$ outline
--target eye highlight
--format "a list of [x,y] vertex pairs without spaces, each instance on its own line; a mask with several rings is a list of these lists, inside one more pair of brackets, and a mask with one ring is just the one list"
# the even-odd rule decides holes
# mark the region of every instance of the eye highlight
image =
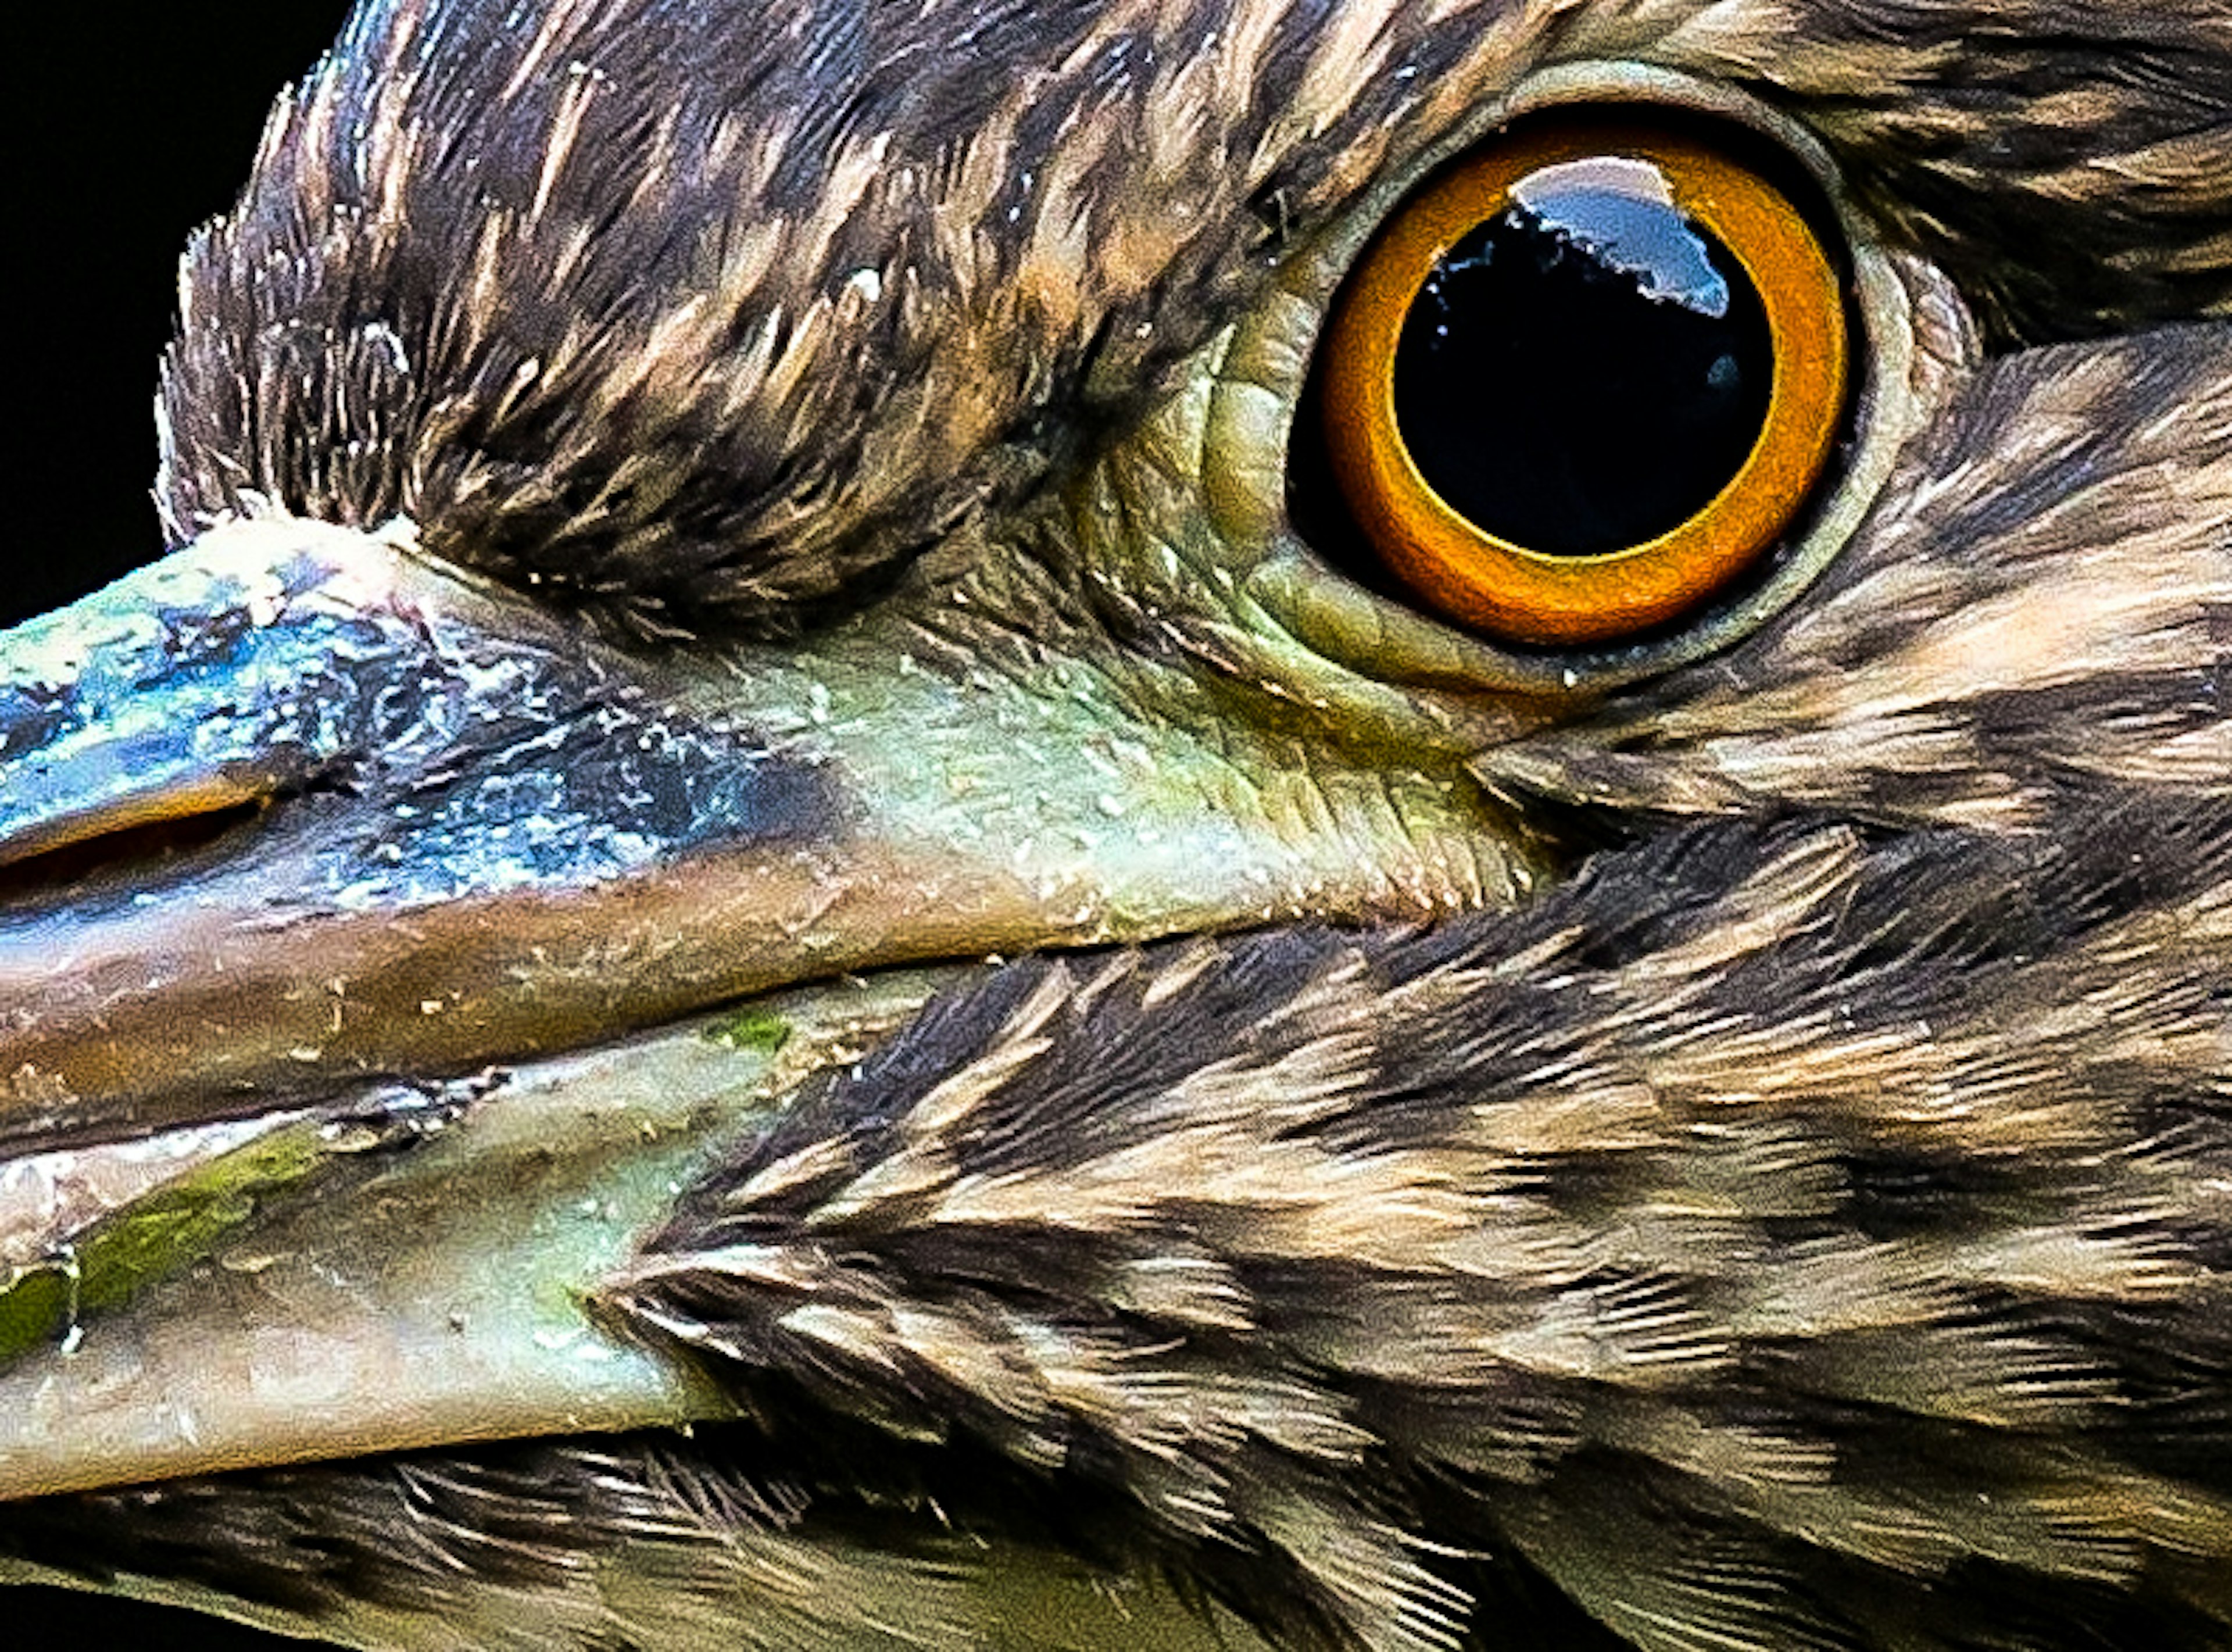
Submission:
[[1777,542],[1822,476],[1845,418],[1848,329],[1838,271],[1805,215],[1768,179],[1684,129],[1662,130],[1642,120],[1543,119],[1489,140],[1400,206],[1363,254],[1333,316],[1322,355],[1321,420],[1335,483],[1366,545],[1415,596],[1445,617],[1506,642],[1561,646],[1618,641],[1673,620],[1735,582]]

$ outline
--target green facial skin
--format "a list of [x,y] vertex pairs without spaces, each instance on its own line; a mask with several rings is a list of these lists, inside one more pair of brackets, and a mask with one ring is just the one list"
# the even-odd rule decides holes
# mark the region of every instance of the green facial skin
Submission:
[[[42,774],[46,844],[164,815],[214,772],[253,796],[276,716],[259,685],[291,692],[290,621],[305,652],[329,653],[335,633],[442,632],[439,664],[461,679],[523,656],[548,680],[628,681],[668,729],[749,727],[752,743],[819,781],[819,836],[738,844],[734,807],[688,817],[622,871],[509,853],[518,819],[457,822],[423,858],[409,832],[415,777],[280,802],[210,846],[120,871],[175,891],[163,903],[29,899],[0,940],[15,1088],[0,1113],[45,1184],[119,1174],[107,1137],[160,1120],[177,1164],[129,1202],[71,1228],[16,1215],[16,1267],[0,1287],[0,1496],[490,1438],[670,1425],[729,1416],[728,1402],[683,1364],[614,1331],[594,1312],[594,1294],[698,1171],[763,1123],[807,1072],[855,1054],[951,975],[908,962],[1239,927],[1297,916],[1424,919],[1453,906],[1513,900],[1541,870],[1463,775],[1449,725],[1426,702],[1318,664],[1224,582],[1174,572],[1172,587],[1222,599],[1185,622],[1262,656],[1243,683],[1183,658],[1143,665],[1078,613],[1060,649],[1001,648],[1002,632],[1061,595],[1020,550],[947,582],[930,566],[907,594],[801,649],[652,660],[572,637],[389,541],[269,522],[243,525],[19,638],[6,657],[16,681],[133,677],[144,613],[193,590],[216,612],[250,610],[276,577],[308,591],[284,599],[245,689],[156,654],[123,704],[94,701]],[[972,1571],[943,1610],[1002,1644],[1092,1643],[1108,1602],[1069,1564],[1011,1555]],[[1176,1646],[1210,1632],[1156,1585],[1138,1584],[1105,1632]],[[1139,488],[1129,449],[1041,518],[1041,531]],[[103,743],[177,729],[195,736],[173,765],[114,762]],[[409,1644],[410,1625],[368,1610],[343,1635]],[[408,1086],[352,1075],[396,1071],[462,1076]],[[631,1558],[613,1555],[600,1587],[624,1597]],[[732,1006],[665,1026],[675,1012],[725,1000]],[[62,788],[90,775],[75,821]],[[1199,547],[1199,511],[1171,536]],[[1379,713],[1360,742],[1355,701]],[[911,1609],[920,1580],[890,1584]]]

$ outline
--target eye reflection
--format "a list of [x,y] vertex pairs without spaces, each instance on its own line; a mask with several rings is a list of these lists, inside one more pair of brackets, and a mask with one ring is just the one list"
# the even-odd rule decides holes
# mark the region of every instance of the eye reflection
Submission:
[[1679,210],[1663,172],[1649,163],[1607,157],[1547,165],[1517,180],[1506,211],[1464,235],[1429,274],[1402,329],[1394,366],[1394,411],[1403,441],[1424,482],[1450,507],[1485,532],[1547,555],[1588,556],[1616,552],[1671,531],[1711,502],[1753,450],[1766,419],[1774,358],[1769,329],[1755,287],[1720,240]]

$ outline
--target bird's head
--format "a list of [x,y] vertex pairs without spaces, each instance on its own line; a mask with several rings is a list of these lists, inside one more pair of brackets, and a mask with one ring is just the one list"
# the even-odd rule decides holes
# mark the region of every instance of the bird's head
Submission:
[[[329,57],[279,103],[241,204],[189,249],[160,405],[166,559],[0,642],[0,1574],[101,1582],[367,1644],[838,1643],[1006,1632],[1083,1577],[1169,1634],[1197,1595],[1276,1636],[1408,1648],[1486,1631],[1483,1601],[1644,1645],[1951,1645],[2031,1609],[2206,1642],[2228,1623],[2226,931],[2232,851],[2227,616],[2232,611],[2231,12],[1834,3],[705,5],[367,0]],[[1606,544],[1514,552],[1551,595],[1452,590],[1373,488],[1432,467],[1356,437],[1410,367],[1342,366],[1419,211],[1484,162],[1521,180],[1424,256],[1529,266],[1472,308],[1493,336],[1414,416],[1503,454],[1492,506],[1615,522]],[[1766,318],[1686,388],[1636,379],[1567,265],[1659,326],[1670,263],[1712,250]],[[1625,533],[1621,503],[1703,462],[1698,510]],[[1759,405],[1717,473],[1689,432],[1731,382]],[[1653,586],[1661,541],[1722,549],[1729,560]],[[1755,187],[1789,258],[1743,240]]]

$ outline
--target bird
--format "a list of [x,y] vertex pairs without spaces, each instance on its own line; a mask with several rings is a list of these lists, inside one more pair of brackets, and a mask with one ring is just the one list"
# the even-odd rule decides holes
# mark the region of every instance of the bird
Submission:
[[[0,1581],[101,1590],[356,1647],[989,1647],[2216,1648],[2232,1629],[2232,11],[2028,1],[983,1],[362,0],[331,52],[276,105],[240,202],[189,245],[159,403],[164,560],[0,641]],[[1457,528],[1432,463],[1383,457],[1402,419],[1528,454]],[[1669,408],[1593,331],[1598,304],[1705,350]],[[1443,301],[1511,366],[1470,378],[1411,324]],[[1697,484],[1693,425],[1749,385],[1733,458]],[[1631,603],[1661,551],[1717,560]],[[1615,544],[1532,547],[1583,514]],[[1632,504],[1665,469],[1707,502]]]

